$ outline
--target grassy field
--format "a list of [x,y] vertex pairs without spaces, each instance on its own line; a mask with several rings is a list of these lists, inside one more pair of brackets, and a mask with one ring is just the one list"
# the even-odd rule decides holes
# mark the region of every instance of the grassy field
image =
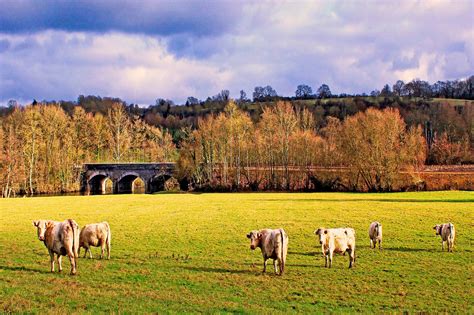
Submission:
[[[374,194],[324,193],[181,194],[84,196],[31,198],[0,200],[0,312],[48,312],[52,313],[79,312],[204,312],[283,313],[290,312],[386,312],[415,311],[472,313],[474,309],[473,288],[474,192],[437,192]],[[49,272],[49,257],[43,244],[38,239],[31,221],[37,219],[61,220],[73,217],[80,225],[107,220],[112,227],[112,257],[110,261],[98,259],[99,249],[93,248],[94,259],[79,259],[77,276],[69,276],[69,262],[65,258],[63,274]],[[250,251],[246,232],[263,227],[283,227],[290,236],[286,275],[261,274],[262,262],[260,251]],[[313,232],[319,226],[331,227],[350,226],[356,229],[357,244],[355,269],[348,269],[348,256],[335,256],[332,269],[326,269]],[[440,238],[434,236],[433,224],[452,221],[458,230],[454,253],[441,252]],[[384,226],[384,251],[370,249],[367,233],[369,222],[379,220]]]

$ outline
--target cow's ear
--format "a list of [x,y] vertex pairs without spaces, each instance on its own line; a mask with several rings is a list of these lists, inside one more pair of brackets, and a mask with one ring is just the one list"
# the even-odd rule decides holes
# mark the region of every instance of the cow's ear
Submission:
[[258,232],[260,233],[257,233],[257,238],[259,238],[259,240],[262,236],[262,233]]
[[314,231],[314,234],[317,235],[319,234],[320,230],[321,229],[318,229]]
[[38,221],[34,221],[32,222],[35,227],[37,227],[39,223]]
[[434,230],[438,229],[437,228],[437,225],[433,227]]
[[250,239],[251,237],[250,233],[245,236]]

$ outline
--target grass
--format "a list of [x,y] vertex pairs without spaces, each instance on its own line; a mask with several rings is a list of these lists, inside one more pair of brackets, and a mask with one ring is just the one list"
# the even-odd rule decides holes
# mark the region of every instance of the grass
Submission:
[[[474,192],[438,192],[375,194],[324,193],[182,194],[78,196],[0,200],[0,312],[47,312],[52,313],[95,312],[199,312],[286,313],[290,311],[307,313],[328,312],[386,312],[419,311],[473,313],[473,290]],[[110,261],[98,259],[99,249],[93,248],[94,260],[79,258],[78,276],[68,276],[69,262],[65,259],[63,273],[50,274],[47,250],[37,237],[31,221],[35,219],[60,219],[73,218],[81,225],[107,220],[112,227],[112,257]],[[250,230],[265,227],[284,227],[290,238],[286,274],[280,278],[272,273],[261,275],[262,262],[260,252],[250,250],[246,234]],[[332,269],[326,269],[313,232],[319,226],[331,227],[350,226],[356,228],[357,256],[355,269],[348,269],[348,256],[335,256]],[[441,252],[440,240],[432,229],[434,223],[453,221],[457,230],[455,253]],[[379,220],[384,226],[384,251],[370,249],[367,233],[369,222]]]

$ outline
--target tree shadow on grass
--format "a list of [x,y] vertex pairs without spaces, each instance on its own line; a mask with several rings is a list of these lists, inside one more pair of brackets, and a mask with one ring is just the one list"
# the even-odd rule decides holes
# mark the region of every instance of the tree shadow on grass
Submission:
[[0,270],[17,271],[21,271],[38,273],[45,274],[51,274],[52,272],[48,270],[36,269],[34,269],[22,266],[1,266],[0,264]]
[[384,199],[376,198],[372,199],[368,198],[364,198],[358,199],[359,198],[337,199],[329,199],[307,198],[303,198],[299,199],[296,198],[292,199],[255,199],[255,201],[264,202],[326,202],[377,202],[400,203],[470,203],[474,202],[474,199]]

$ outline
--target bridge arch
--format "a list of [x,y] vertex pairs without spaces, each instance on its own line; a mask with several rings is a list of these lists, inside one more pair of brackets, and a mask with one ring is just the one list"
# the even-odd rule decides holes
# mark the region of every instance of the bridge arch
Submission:
[[[98,172],[92,175],[91,175],[89,179],[87,184],[89,188],[89,194],[100,194],[113,193],[113,182],[111,178],[106,173],[102,172]],[[108,182],[111,183],[112,188],[108,189],[109,188],[107,184]]]
[[152,193],[165,190],[165,182],[169,179],[173,177],[172,174],[161,173],[154,176],[150,179],[149,184],[149,192]]
[[147,190],[147,184],[146,179],[142,178],[137,172],[125,172],[116,182],[116,186],[115,193],[123,194],[130,193],[135,193],[136,185],[133,184],[137,181],[141,181],[143,188],[142,192],[145,193]]

